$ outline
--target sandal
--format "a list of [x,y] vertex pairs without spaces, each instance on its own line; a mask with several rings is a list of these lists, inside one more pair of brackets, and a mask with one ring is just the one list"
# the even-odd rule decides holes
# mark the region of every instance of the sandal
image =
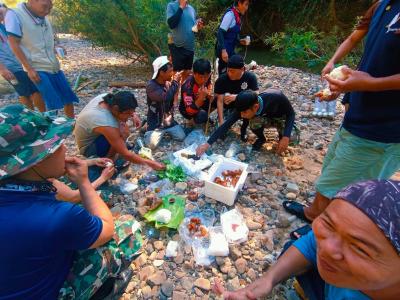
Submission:
[[308,232],[312,230],[311,226],[309,225],[305,225],[291,232],[290,231],[290,236],[292,240],[296,240],[307,234]]
[[283,204],[284,209],[288,212],[296,216],[300,219],[308,223],[310,223],[313,221],[308,220],[304,213],[304,205],[297,203],[299,202],[291,201],[284,201]]

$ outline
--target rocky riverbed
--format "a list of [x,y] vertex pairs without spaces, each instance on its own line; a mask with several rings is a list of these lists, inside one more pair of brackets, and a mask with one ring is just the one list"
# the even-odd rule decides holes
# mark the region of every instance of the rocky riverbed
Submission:
[[[303,203],[309,203],[315,195],[314,183],[320,172],[328,144],[341,122],[343,115],[343,107],[338,103],[336,117],[332,120],[312,117],[312,101],[310,97],[314,90],[321,82],[318,75],[306,73],[297,69],[272,66],[268,67],[259,66],[255,71],[259,79],[260,91],[269,87],[281,89],[291,101],[296,111],[296,124],[301,130],[301,141],[299,145],[290,148],[284,156],[276,156],[272,150],[278,135],[273,131],[268,132],[268,142],[260,152],[250,152],[248,145],[240,143],[238,124],[223,142],[216,143],[212,149],[214,153],[224,154],[231,143],[235,141],[240,144],[239,159],[249,164],[253,170],[259,171],[249,176],[244,189],[236,201],[236,206],[244,216],[250,230],[249,239],[245,244],[230,246],[230,256],[218,259],[209,267],[197,266],[190,247],[182,246],[177,257],[170,259],[165,258],[166,247],[169,240],[181,241],[179,234],[173,232],[161,231],[151,237],[145,229],[143,236],[145,241],[142,254],[132,265],[134,275],[121,299],[158,299],[162,289],[164,295],[175,300],[184,299],[207,299],[216,297],[210,291],[212,280],[218,276],[225,282],[228,289],[237,289],[255,280],[271,265],[278,256],[284,244],[289,238],[289,232],[302,225],[299,220],[284,212],[281,203],[286,199],[293,199]],[[146,82],[150,77],[152,72],[148,67],[135,64],[119,55],[97,48],[93,48],[90,43],[72,35],[61,35],[60,39],[67,49],[67,58],[62,61],[62,67],[72,85],[79,74],[87,79],[87,85],[77,93],[81,101],[76,107],[77,114],[91,98],[101,93],[109,92],[108,83],[112,81]],[[144,221],[137,212],[139,190],[131,195],[118,195],[113,198],[114,209],[126,213],[133,213],[144,227]],[[297,299],[290,280],[276,288],[268,299]],[[214,210],[217,217],[227,207],[208,198],[202,197],[195,203],[187,202],[187,209],[191,209],[193,205]],[[167,158],[169,153],[182,148],[181,144],[167,140],[153,155],[158,159]],[[138,113],[144,119],[147,112],[144,89],[132,89],[139,101]],[[0,96],[0,106],[17,101],[16,94],[7,94],[3,92]],[[179,193],[184,195],[198,183],[190,181],[185,185],[179,186]],[[76,148],[71,137],[67,143],[70,155],[76,154]],[[256,138],[250,134],[250,143]]]

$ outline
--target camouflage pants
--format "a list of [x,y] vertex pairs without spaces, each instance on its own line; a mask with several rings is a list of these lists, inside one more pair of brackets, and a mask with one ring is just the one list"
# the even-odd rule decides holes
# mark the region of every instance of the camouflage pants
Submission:
[[[260,117],[256,117],[252,119],[251,119],[249,125],[252,131],[256,131],[261,129],[262,128],[276,128],[278,132],[280,139],[283,135],[286,120],[277,118],[273,119],[268,119]],[[290,144],[293,145],[298,145],[300,142],[300,130],[295,124],[294,126],[291,135],[290,140]]]
[[70,272],[59,294],[59,299],[80,299],[85,300],[90,298],[103,284],[108,278],[117,276],[122,271],[127,268],[136,256],[142,245],[142,239],[138,224],[132,216],[128,215],[123,215],[115,219],[115,232],[112,240],[103,246],[95,249],[84,250],[79,252],[74,262]]

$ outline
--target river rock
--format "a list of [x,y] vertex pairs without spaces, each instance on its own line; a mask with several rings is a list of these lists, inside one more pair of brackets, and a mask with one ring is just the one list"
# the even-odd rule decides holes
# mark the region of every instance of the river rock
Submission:
[[209,280],[204,278],[198,278],[194,283],[195,286],[203,290],[208,291],[211,289],[211,284]]
[[298,185],[294,183],[289,182],[288,184],[287,182],[286,188],[288,192],[292,192],[293,193],[298,194],[300,190],[299,189]]
[[235,266],[239,274],[242,274],[246,272],[247,266],[247,261],[245,259],[241,258],[240,258],[235,261]]

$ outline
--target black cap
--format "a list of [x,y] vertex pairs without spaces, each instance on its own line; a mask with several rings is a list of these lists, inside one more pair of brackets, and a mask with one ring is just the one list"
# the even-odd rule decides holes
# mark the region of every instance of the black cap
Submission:
[[240,69],[244,67],[244,60],[242,56],[240,55],[232,55],[229,59],[227,64],[227,68],[238,69]]
[[236,110],[240,112],[245,111],[249,109],[256,103],[258,103],[258,94],[255,92],[250,90],[246,90],[241,92],[237,95],[235,102],[235,106]]

